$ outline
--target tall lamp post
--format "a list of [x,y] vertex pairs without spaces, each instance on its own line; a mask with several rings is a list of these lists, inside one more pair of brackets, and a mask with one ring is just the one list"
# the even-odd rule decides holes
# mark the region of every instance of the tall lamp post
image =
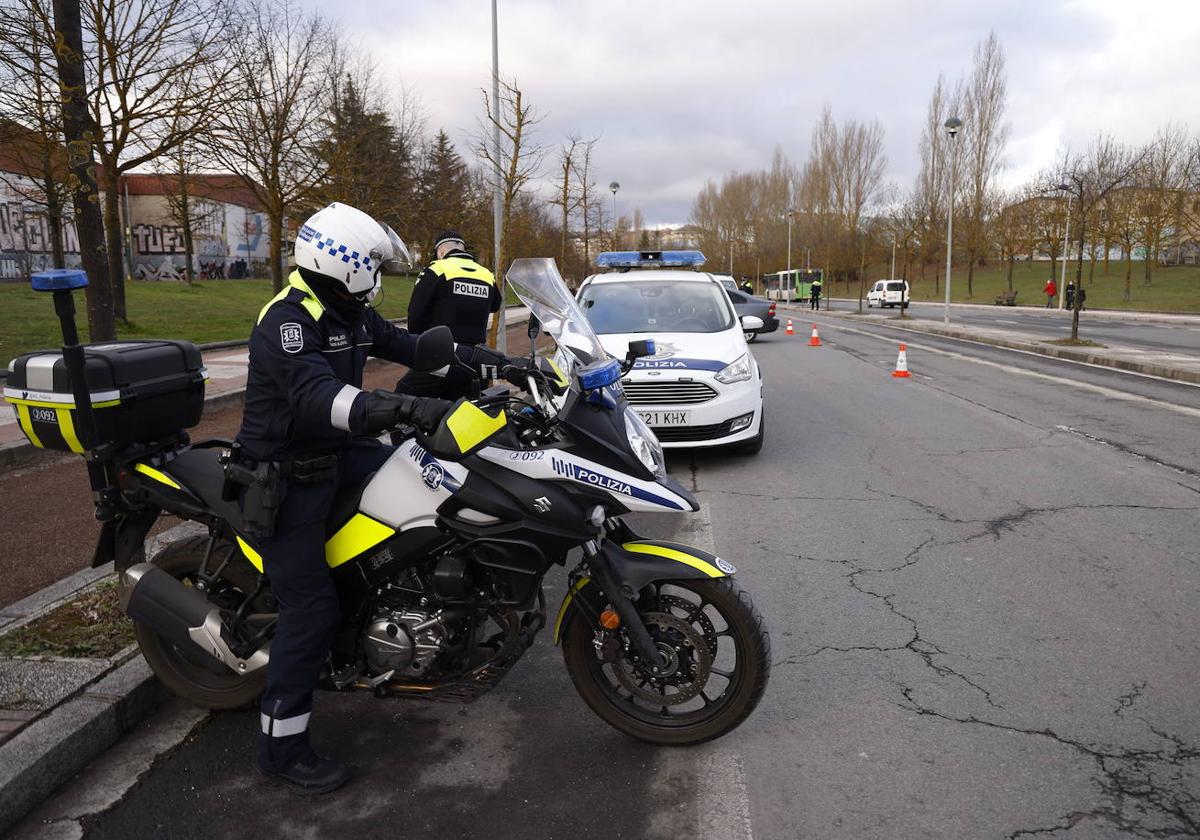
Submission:
[[1067,266],[1068,252],[1068,237],[1071,202],[1073,198],[1073,193],[1070,185],[1064,183],[1057,185],[1057,189],[1068,193],[1068,202],[1066,216],[1064,226],[1064,243],[1060,279],[1058,308],[1061,312],[1064,308],[1065,294],[1065,275]]
[[609,184],[609,188],[613,195],[613,211],[614,217],[613,221],[614,229],[614,233],[613,250],[619,250],[619,245],[617,240],[618,222],[616,196],[620,186],[619,182],[614,181]]
[[[790,207],[786,210],[787,222],[787,267],[789,286],[788,300],[790,301],[790,285],[792,282],[791,274],[792,266],[791,258],[792,248],[792,231],[793,217],[795,213],[795,209]],[[781,283],[781,294],[782,292],[782,281]]]
[[954,140],[962,125],[962,121],[957,117],[951,117],[943,123],[951,141],[950,170],[950,189],[948,209],[946,259],[944,323],[948,325],[950,321],[951,276],[951,261],[953,237],[953,222],[956,162]]
[[[493,122],[493,156],[495,163],[495,178],[493,194],[493,213],[494,265],[495,275],[500,284],[502,295],[504,291],[504,273],[500,262],[502,254],[502,225],[503,203],[501,182],[502,176],[501,164],[499,110],[498,31],[497,2],[492,0],[491,8],[492,36],[492,105],[495,118]],[[507,332],[503,309],[493,317],[501,319],[496,335],[496,350],[501,353],[506,353],[507,346]]]

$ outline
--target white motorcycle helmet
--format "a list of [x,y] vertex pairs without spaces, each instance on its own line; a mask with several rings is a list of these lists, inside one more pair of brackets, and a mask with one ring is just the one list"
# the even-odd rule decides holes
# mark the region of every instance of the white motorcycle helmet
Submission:
[[362,301],[368,301],[375,297],[380,287],[380,274],[397,272],[411,265],[411,257],[404,243],[389,226],[380,223],[364,212],[344,204],[333,203],[314,214],[301,226],[296,239],[294,254],[296,266],[319,274],[344,284],[349,293]]

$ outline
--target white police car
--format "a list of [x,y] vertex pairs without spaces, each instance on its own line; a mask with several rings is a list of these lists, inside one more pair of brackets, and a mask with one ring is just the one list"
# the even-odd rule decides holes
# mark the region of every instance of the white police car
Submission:
[[710,447],[731,445],[748,454],[760,451],[764,438],[762,375],[745,339],[745,333],[763,328],[762,320],[753,316],[738,317],[720,282],[707,273],[694,270],[705,262],[699,251],[604,252],[597,260],[599,267],[616,270],[588,277],[579,288],[579,303],[607,351],[617,359],[625,356],[630,341],[654,339],[655,355],[639,359],[623,381],[626,396],[666,448]]

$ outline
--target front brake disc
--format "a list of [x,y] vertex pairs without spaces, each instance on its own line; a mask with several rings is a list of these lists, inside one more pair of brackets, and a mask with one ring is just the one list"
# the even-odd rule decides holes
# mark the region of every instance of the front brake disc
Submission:
[[[672,614],[660,612],[649,612],[641,616],[651,637],[660,651],[667,656],[667,664],[656,674],[647,665],[631,663],[627,657],[613,664],[613,669],[620,684],[635,697],[655,706],[673,706],[682,704],[696,697],[707,683],[713,659],[705,640],[692,626]],[[676,688],[676,693],[664,693],[667,686]]]

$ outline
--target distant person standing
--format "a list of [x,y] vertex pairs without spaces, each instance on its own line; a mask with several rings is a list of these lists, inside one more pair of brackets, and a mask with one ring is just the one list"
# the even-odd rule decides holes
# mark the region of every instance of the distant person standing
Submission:
[[813,280],[810,286],[810,310],[820,310],[820,301],[822,286],[819,278]]
[[740,290],[749,295],[754,295],[754,287],[747,278],[743,276],[740,286],[739,285]]
[[1077,296],[1078,310],[1084,311],[1087,294],[1085,289],[1081,286],[1077,292]]
[[[478,264],[466,250],[463,235],[448,229],[437,238],[434,248],[436,258],[419,276],[409,304],[407,329],[412,333],[420,333],[441,325],[449,326],[457,343],[475,345],[486,343],[488,317],[500,309],[502,298],[491,271]],[[460,371],[452,370],[445,377],[410,370],[397,384],[397,391],[411,395],[456,398],[464,392]]]
[[1073,281],[1068,281],[1065,291],[1065,305],[1067,309],[1074,309],[1075,289]]
[[1046,308],[1052,308],[1054,300],[1057,294],[1057,286],[1053,278],[1050,278],[1046,284],[1043,290],[1047,297],[1047,301]]

